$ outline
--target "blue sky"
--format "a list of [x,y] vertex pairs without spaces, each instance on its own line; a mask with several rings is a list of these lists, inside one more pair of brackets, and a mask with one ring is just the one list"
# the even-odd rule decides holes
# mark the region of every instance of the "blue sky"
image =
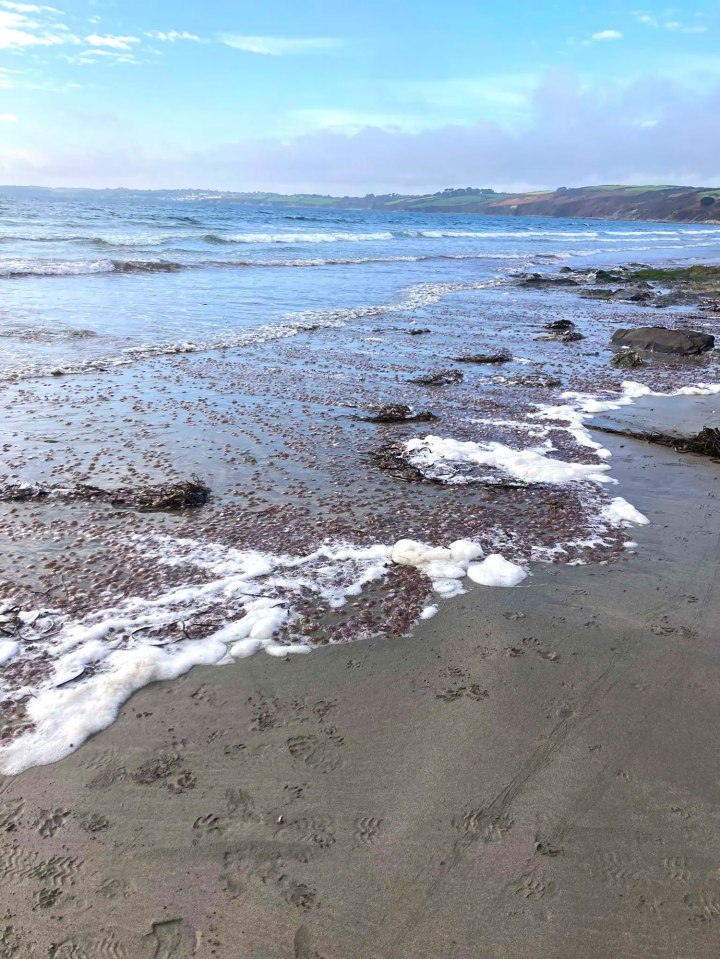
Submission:
[[669,182],[720,185],[720,9],[717,1],[663,4],[442,0],[367,0],[342,4],[334,0],[267,0],[263,3],[116,0],[58,0],[48,5],[0,0],[0,182],[75,186],[194,187],[345,193],[420,192],[459,184],[519,189],[598,182]]

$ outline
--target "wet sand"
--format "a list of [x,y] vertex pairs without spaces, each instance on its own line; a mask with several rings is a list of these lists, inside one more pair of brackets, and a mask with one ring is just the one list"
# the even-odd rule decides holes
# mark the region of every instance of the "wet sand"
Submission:
[[520,959],[524,957],[716,957],[720,951],[720,799],[716,738],[720,722],[719,467],[700,458],[604,435],[623,494],[653,521],[633,534],[640,548],[608,566],[534,566],[532,578],[516,590],[473,588],[406,639],[362,641],[283,661],[263,656],[221,668],[197,668],[179,681],[147,687],[126,704],[118,721],[59,764],[32,769],[0,785],[0,957],[217,959]]

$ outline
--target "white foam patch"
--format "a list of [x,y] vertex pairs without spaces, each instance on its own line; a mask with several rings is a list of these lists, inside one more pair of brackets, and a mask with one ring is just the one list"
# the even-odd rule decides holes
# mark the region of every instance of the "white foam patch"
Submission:
[[479,563],[471,564],[468,568],[467,572],[470,579],[477,584],[490,587],[514,587],[519,585],[529,574],[520,566],[508,561],[498,554],[492,554]]
[[430,605],[423,609],[420,615],[420,620],[428,620],[435,617],[438,613],[439,609],[437,605]]
[[410,463],[430,476],[437,476],[435,468],[451,464],[473,464],[495,468],[522,482],[564,485],[573,482],[590,481],[598,483],[617,482],[606,474],[610,467],[605,464],[588,464],[569,462],[551,458],[547,454],[553,451],[551,444],[518,450],[496,442],[481,443],[434,436],[412,439],[406,443]]
[[0,642],[0,666],[6,664],[16,657],[20,650],[20,645],[17,641],[5,640]]
[[621,497],[614,497],[608,505],[603,508],[601,515],[612,523],[617,525],[622,524],[628,524],[647,525],[650,521],[645,515],[641,513],[631,504]]

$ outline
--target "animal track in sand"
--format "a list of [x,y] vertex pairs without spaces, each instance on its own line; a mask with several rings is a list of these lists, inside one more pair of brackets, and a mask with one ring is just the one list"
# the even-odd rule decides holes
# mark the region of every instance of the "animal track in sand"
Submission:
[[15,957],[20,955],[20,949],[22,945],[22,940],[20,935],[11,924],[0,927],[0,959],[15,959]]
[[369,817],[360,817],[354,821],[354,835],[355,839],[367,844],[371,844],[376,838],[382,829],[384,822],[381,818]]
[[288,867],[290,863],[301,864],[308,862],[312,855],[312,847],[298,842],[266,841],[248,841],[240,844],[233,850],[225,853],[223,874],[221,880],[224,889],[232,899],[243,894],[248,883],[255,883],[269,889],[275,888],[289,904],[308,910],[316,901],[316,892],[305,884],[297,881],[290,875]]
[[90,959],[88,953],[78,944],[72,940],[68,939],[57,945],[51,947],[49,955],[51,959]]
[[153,923],[151,932],[142,939],[143,948],[142,959],[190,959],[197,954],[199,939],[197,934],[183,919],[175,919]]
[[693,894],[689,893],[683,897],[683,901],[687,908],[693,913],[688,920],[693,924],[707,923],[720,918],[720,895],[717,890],[702,889],[698,892]]
[[79,819],[79,823],[81,828],[88,833],[93,834],[103,831],[108,828],[110,824],[108,819],[101,815],[97,814],[86,814]]
[[65,821],[69,817],[70,812],[66,810],[57,809],[53,811],[43,810],[40,811],[40,816],[33,824],[33,828],[44,838],[49,838],[53,836],[58,829],[62,827]]
[[24,799],[16,799],[3,802],[0,806],[0,831],[5,832],[11,832],[16,829],[20,821],[24,807]]
[[32,910],[49,908],[56,904],[61,895],[61,891],[58,887],[46,888],[45,887],[34,893]]
[[134,782],[141,785],[150,785],[156,782],[168,779],[177,769],[180,764],[180,756],[176,753],[171,754],[162,754],[147,760],[133,773],[131,777]]
[[253,799],[251,795],[242,789],[230,787],[225,791],[225,796],[228,815],[230,819],[238,822],[249,823],[261,823],[265,821],[264,815],[258,812]]
[[663,860],[663,865],[672,880],[685,883],[690,882],[691,874],[688,865],[688,861],[683,857],[668,857]]
[[553,880],[549,880],[540,872],[533,872],[525,875],[520,879],[517,885],[514,889],[514,893],[521,896],[527,900],[534,901],[544,899],[546,896],[551,897],[556,893],[556,884]]
[[188,770],[184,770],[173,780],[167,783],[167,787],[169,791],[175,794],[182,794],[195,788],[197,784],[197,778]]
[[193,844],[197,844],[200,840],[213,840],[218,838],[224,830],[222,820],[217,816],[213,814],[208,814],[197,818],[193,823],[192,828],[194,833]]
[[322,848],[328,848],[336,843],[336,838],[332,829],[333,823],[332,819],[316,818],[300,818],[284,822],[277,827],[276,835],[291,835],[296,841],[313,844]]
[[600,852],[595,855],[594,860],[593,872],[596,876],[604,881],[619,884],[633,884],[641,875],[627,867],[618,852]]
[[482,808],[478,810],[470,810],[463,814],[452,819],[452,826],[466,837],[473,838],[480,838],[484,843],[500,842],[513,826],[513,820],[507,812],[490,813]]
[[339,747],[342,743],[342,738],[333,735],[323,739],[311,734],[288,738],[286,745],[292,757],[302,761],[307,765],[323,773],[335,770],[343,766],[345,762],[344,758],[339,751]]
[[119,764],[119,752],[116,747],[111,747],[98,752],[90,752],[90,756],[82,765],[88,769],[101,769],[110,766],[115,766]]
[[108,899],[112,899],[127,898],[132,890],[130,884],[124,880],[119,878],[108,878],[103,880],[98,888],[98,893]]

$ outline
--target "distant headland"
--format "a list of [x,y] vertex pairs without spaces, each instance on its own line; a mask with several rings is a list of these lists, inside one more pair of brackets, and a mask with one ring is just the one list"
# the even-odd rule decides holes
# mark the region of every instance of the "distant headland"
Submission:
[[194,189],[167,190],[99,189],[0,186],[0,197],[41,197],[45,195],[87,198],[89,193],[100,197],[149,196],[171,200],[226,202],[272,208],[303,208],[464,214],[498,216],[533,216],[686,222],[720,222],[720,188],[655,185],[600,185],[521,193],[506,193],[487,188],[451,188],[427,195],[369,194],[362,197],[301,194],[286,195],[274,193],[218,191]]

